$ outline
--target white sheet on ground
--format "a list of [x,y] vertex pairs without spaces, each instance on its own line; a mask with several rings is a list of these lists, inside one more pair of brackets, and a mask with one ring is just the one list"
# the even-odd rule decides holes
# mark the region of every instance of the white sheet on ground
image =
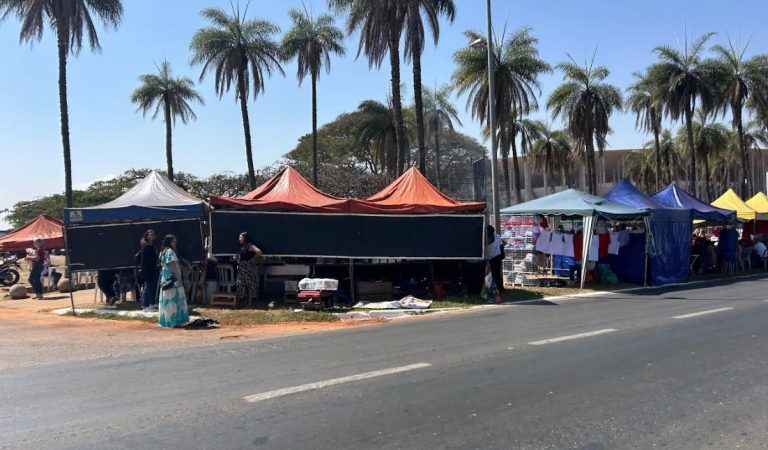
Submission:
[[434,301],[430,300],[422,300],[410,295],[396,301],[380,302],[366,302],[362,301],[357,303],[354,307],[364,309],[428,309]]

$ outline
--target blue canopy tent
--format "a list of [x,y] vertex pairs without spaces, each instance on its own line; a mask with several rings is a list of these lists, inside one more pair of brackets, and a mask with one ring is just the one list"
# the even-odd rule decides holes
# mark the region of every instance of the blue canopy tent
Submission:
[[670,185],[658,192],[651,195],[650,198],[663,206],[671,208],[691,211],[693,220],[702,220],[710,222],[725,223],[732,223],[736,221],[736,211],[723,209],[713,206],[698,199],[672,182]]
[[205,218],[205,207],[204,202],[188,193],[156,171],[152,171],[149,175],[117,199],[101,205],[85,208],[68,208],[64,210],[64,225],[82,225],[98,223],[109,223],[140,220],[160,220],[201,219]]
[[[587,267],[583,263],[591,243],[597,217],[603,217],[608,219],[625,220],[649,216],[648,210],[639,209],[615,202],[574,189],[569,189],[551,195],[502,209],[500,213],[518,215],[530,215],[539,214],[548,216],[583,217],[583,241],[582,266]],[[586,276],[586,270],[581,270],[580,286],[583,290]]]
[[[650,284],[658,286],[685,281],[688,277],[690,248],[690,238],[692,230],[693,213],[691,209],[673,208],[664,205],[642,192],[626,179],[622,179],[605,197],[609,200],[651,212],[648,223],[650,238],[646,241],[647,253],[650,264]],[[642,261],[639,267],[635,267],[634,271],[640,274],[644,272],[646,262]],[[622,265],[626,267],[629,259],[622,257]]]
[[194,263],[202,260],[204,253],[202,224],[206,216],[206,208],[203,201],[188,193],[156,171],[152,172],[117,199],[98,206],[83,208],[68,208],[64,210],[65,236],[70,261],[75,271],[134,268],[136,264],[134,256],[138,248],[139,239],[146,230],[153,229],[161,240],[165,234],[175,234],[179,243],[178,253]]

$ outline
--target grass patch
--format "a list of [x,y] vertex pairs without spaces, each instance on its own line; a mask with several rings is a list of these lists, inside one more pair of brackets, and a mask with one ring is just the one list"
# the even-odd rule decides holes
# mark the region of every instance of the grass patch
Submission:
[[309,311],[299,312],[294,312],[287,310],[272,310],[268,311],[256,310],[234,310],[203,308],[195,308],[195,313],[205,317],[211,318],[217,321],[222,325],[255,325],[289,323],[326,322],[335,322],[340,319],[336,316],[327,312],[313,312]]
[[98,314],[94,312],[85,312],[79,313],[75,315],[70,311],[64,315],[71,317],[94,319],[112,320],[119,321],[138,321],[148,323],[157,323],[159,319],[151,317],[132,317],[116,315],[106,314]]

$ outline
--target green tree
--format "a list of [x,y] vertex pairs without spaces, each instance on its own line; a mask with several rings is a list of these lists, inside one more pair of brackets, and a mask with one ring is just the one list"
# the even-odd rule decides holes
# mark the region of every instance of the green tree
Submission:
[[236,98],[240,103],[245,141],[249,180],[252,188],[256,188],[256,182],[251,140],[251,135],[247,104],[250,89],[255,97],[265,89],[265,78],[275,72],[284,73],[279,61],[279,46],[273,36],[279,32],[279,28],[266,20],[258,19],[246,19],[245,14],[241,14],[239,8],[231,16],[219,8],[206,8],[200,14],[212,25],[195,31],[189,48],[193,51],[192,65],[203,65],[200,77],[201,82],[208,71],[215,74],[215,89],[220,98],[235,84],[236,88]]
[[566,132],[561,130],[554,130],[549,126],[541,122],[537,125],[540,131],[539,137],[533,141],[528,157],[532,160],[534,169],[542,172],[544,178],[545,192],[548,193],[549,179],[557,173],[561,174],[561,185],[566,186],[566,173],[571,153],[571,146],[570,141]]
[[750,168],[747,143],[745,137],[743,116],[745,107],[750,101],[764,110],[768,107],[768,55],[758,55],[747,59],[745,56],[748,46],[737,47],[729,40],[728,48],[718,45],[714,46],[712,50],[715,54],[717,59],[710,62],[712,66],[713,82],[720,94],[716,100],[724,111],[730,109],[733,128],[737,135],[741,162],[741,174],[740,179],[748,181],[741,183],[741,195],[745,198],[751,195],[754,190],[754,184]]
[[[424,109],[422,91],[422,75],[421,56],[425,46],[426,34],[425,29],[430,29],[435,46],[439,41],[440,16],[446,17],[450,23],[454,21],[456,8],[453,0],[399,0],[400,3],[408,3],[404,8],[405,18],[403,25],[405,37],[405,60],[412,60],[414,99],[419,165],[419,169],[426,174],[426,151]],[[426,19],[427,28],[422,19]]]
[[447,85],[438,89],[432,90],[425,86],[423,89],[424,107],[428,134],[432,137],[434,145],[435,161],[435,171],[437,188],[440,188],[441,183],[440,136],[443,130],[447,128],[450,132],[454,132],[454,122],[463,126],[458,116],[457,110],[450,99],[451,86]]
[[[680,153],[672,133],[669,129],[662,129],[659,140],[659,150],[662,155],[666,172],[667,183],[671,183],[677,179],[677,175],[680,169],[681,165]],[[652,145],[655,150],[656,143],[655,141],[646,144],[646,148]],[[684,168],[682,173],[685,173]]]
[[195,120],[196,116],[190,105],[192,103],[204,104],[204,100],[194,88],[194,83],[189,77],[174,77],[170,65],[166,60],[158,68],[158,74],[146,74],[139,77],[141,84],[133,93],[131,97],[132,102],[138,104],[138,108],[145,117],[149,111],[154,110],[152,119],[157,118],[162,108],[166,132],[166,154],[168,178],[174,182],[174,176],[172,146],[172,129],[178,117],[185,125],[189,120]]
[[[397,126],[394,109],[383,103],[368,99],[360,104],[357,111],[363,115],[362,120],[355,132],[359,145],[369,147],[373,153],[372,161],[376,161],[379,167],[385,167],[390,175],[401,172],[398,166],[401,159],[397,147]],[[403,128],[403,137],[408,141],[408,130]],[[376,166],[371,163],[371,167]]]
[[318,162],[317,124],[317,81],[323,68],[328,74],[330,70],[330,54],[343,56],[345,52],[343,44],[343,33],[335,26],[333,17],[324,14],[315,19],[305,10],[291,9],[288,13],[293,23],[292,27],[283,38],[281,45],[281,49],[284,59],[288,60],[297,58],[299,85],[308,74],[311,78],[312,88],[312,134],[313,138],[312,153],[312,182],[317,186],[318,180],[317,170]]
[[82,48],[85,33],[90,50],[100,51],[100,44],[93,19],[96,15],[105,25],[117,28],[122,18],[123,8],[121,0],[0,0],[0,20],[15,15],[21,23],[20,42],[40,41],[47,25],[56,33],[58,56],[58,81],[60,114],[65,180],[65,205],[70,208],[73,204],[72,173],[67,86],[67,62],[69,55],[77,56]]
[[[654,137],[655,163],[655,188],[660,189],[664,182],[663,178],[661,149],[660,144],[661,122],[663,114],[663,96],[660,82],[652,77],[647,70],[644,74],[636,71],[633,75],[636,80],[628,90],[628,97],[626,103],[627,108],[636,115],[636,128],[646,133],[652,133]],[[666,183],[671,182],[667,178]]]
[[707,67],[703,58],[704,46],[715,33],[707,33],[695,40],[689,45],[687,35],[685,45],[682,51],[666,46],[655,47],[654,52],[658,55],[659,62],[651,66],[650,70],[653,78],[661,81],[663,92],[666,113],[671,119],[684,121],[688,137],[687,142],[689,146],[688,151],[690,158],[689,173],[690,189],[694,195],[698,195],[697,188],[696,153],[692,147],[694,142],[693,117],[698,102],[707,112],[711,111],[715,104],[716,92],[711,83]]
[[380,68],[385,58],[389,56],[391,76],[391,99],[394,116],[397,151],[397,175],[403,172],[406,159],[406,135],[401,92],[400,59],[400,42],[402,37],[404,12],[402,0],[328,0],[329,5],[337,11],[346,14],[346,30],[349,35],[359,33],[358,56],[362,53],[366,55],[370,67]]
[[[522,28],[494,46],[495,113],[497,120],[497,134],[504,124],[509,125],[511,116],[516,121],[537,108],[537,97],[541,92],[539,81],[539,75],[552,71],[550,65],[540,58],[537,47],[538,42],[529,28]],[[471,111],[472,116],[487,125],[489,98],[487,55],[488,49],[469,47],[457,50],[453,57],[457,67],[452,76],[452,84],[459,95],[468,94],[467,109]],[[516,148],[512,143],[518,133],[516,129],[511,133],[500,133],[499,147],[501,155],[508,203],[511,202],[511,181],[508,162],[510,148],[512,149],[515,190],[518,202],[520,198],[520,174]],[[476,31],[465,31],[468,44],[484,40],[483,35]]]
[[564,73],[565,82],[553,91],[547,101],[547,108],[551,110],[553,118],[562,117],[577,149],[584,149],[584,158],[590,194],[597,195],[597,183],[595,159],[595,145],[601,155],[606,145],[606,136],[610,132],[609,119],[613,112],[622,108],[622,95],[618,88],[603,81],[611,74],[605,66],[594,66],[594,57],[592,62],[584,67],[580,67],[572,60],[560,63],[557,67]]

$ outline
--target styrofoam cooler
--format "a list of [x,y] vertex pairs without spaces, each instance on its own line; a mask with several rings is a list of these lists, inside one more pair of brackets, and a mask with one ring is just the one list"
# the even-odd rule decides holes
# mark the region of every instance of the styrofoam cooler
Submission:
[[338,288],[338,280],[334,279],[326,279],[308,278],[304,278],[298,283],[299,290],[328,291],[336,291]]

